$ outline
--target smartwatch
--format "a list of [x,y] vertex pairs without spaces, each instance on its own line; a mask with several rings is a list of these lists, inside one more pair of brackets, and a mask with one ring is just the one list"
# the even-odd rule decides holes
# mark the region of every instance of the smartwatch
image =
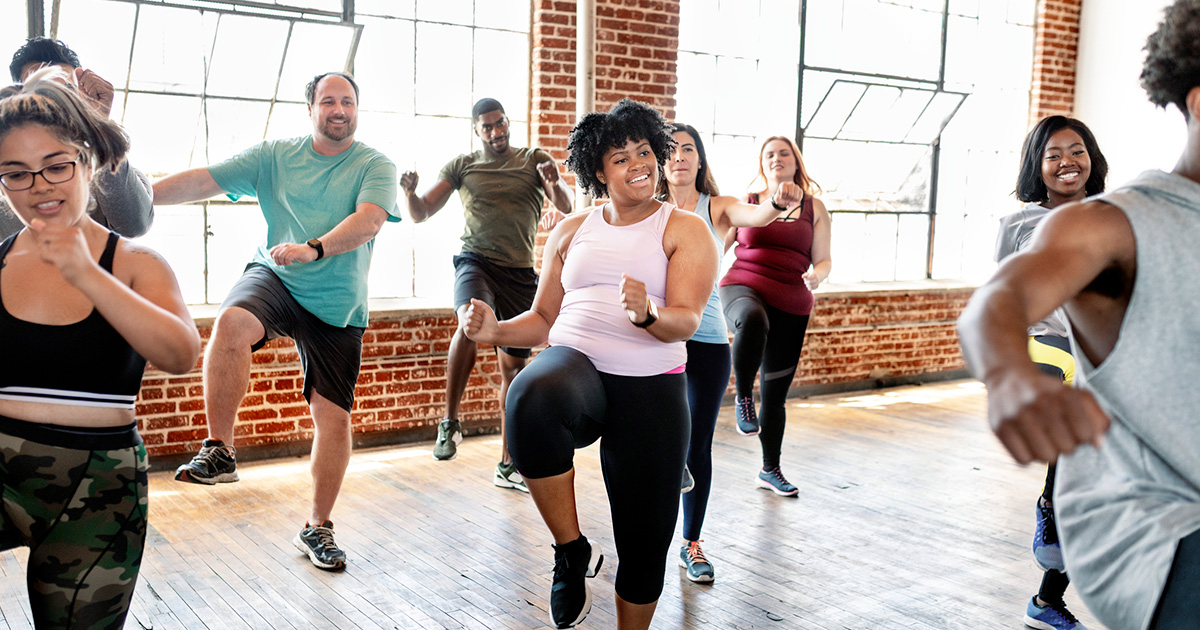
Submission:
[[323,245],[319,239],[314,238],[308,240],[306,244],[311,247],[317,251],[317,256],[315,260],[319,260],[323,258],[324,254]]
[[658,317],[657,309],[655,303],[651,301],[648,301],[647,318],[641,322],[634,322],[634,326],[645,329],[657,321]]

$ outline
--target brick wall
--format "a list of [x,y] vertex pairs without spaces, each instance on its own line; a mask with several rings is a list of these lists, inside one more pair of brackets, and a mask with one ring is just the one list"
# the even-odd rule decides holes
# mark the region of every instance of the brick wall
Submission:
[[1049,115],[1071,115],[1074,108],[1076,57],[1078,46],[1080,12],[1082,0],[1038,0],[1036,18],[1034,60],[1032,74],[1030,113],[1030,124]]
[[[800,388],[860,387],[933,372],[950,372],[963,369],[953,323],[971,293],[969,288],[932,288],[928,289],[835,293],[821,293],[809,328],[799,370],[793,384]],[[364,339],[363,361],[351,423],[357,444],[432,439],[444,411],[446,357],[455,322],[451,309],[376,312]],[[242,457],[306,452],[314,430],[302,393],[302,380],[298,356],[290,340],[274,340],[253,356],[251,381],[234,430]],[[207,434],[200,365],[189,374],[173,376],[148,368],[137,407],[140,428],[150,455],[161,461],[188,457]],[[461,415],[466,433],[492,432],[498,430],[500,381],[493,348],[482,346],[461,407]],[[201,320],[199,328],[206,344],[211,331],[211,320]]]

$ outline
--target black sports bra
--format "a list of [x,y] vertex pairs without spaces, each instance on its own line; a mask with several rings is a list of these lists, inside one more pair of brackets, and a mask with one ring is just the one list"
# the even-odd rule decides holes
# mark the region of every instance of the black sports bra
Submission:
[[[0,296],[0,346],[5,356],[0,362],[0,399],[133,410],[140,387],[146,361],[127,343],[95,309],[81,321],[65,325],[38,324],[16,318],[7,311]],[[106,246],[98,262],[103,269],[111,274],[113,260],[119,236],[110,232]],[[0,269],[17,236],[19,232],[0,243]]]

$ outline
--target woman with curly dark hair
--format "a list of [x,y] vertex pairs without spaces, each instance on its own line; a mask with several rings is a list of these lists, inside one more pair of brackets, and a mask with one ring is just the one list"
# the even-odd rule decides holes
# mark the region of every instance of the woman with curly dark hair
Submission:
[[[1057,461],[1053,500],[1064,563],[1084,603],[1109,629],[1200,629],[1200,431],[1199,373],[1200,244],[1200,0],[1176,0],[1148,40],[1141,81],[1154,104],[1180,106],[1186,121],[1186,148],[1172,172],[1147,171],[1121,187],[1085,201],[1061,206],[1043,220],[1028,247],[1006,259],[992,279],[975,291],[959,322],[959,337],[967,363],[988,389],[988,418],[993,431],[1017,462]],[[1067,316],[1076,366],[1077,387],[1066,387],[1061,377],[1041,372],[1030,356],[1026,329],[1061,305]]]
[[[1028,134],[1023,144],[1016,190],[1016,198],[1028,204],[1021,210],[1000,219],[995,258],[998,262],[1028,246],[1035,229],[1054,208],[1104,192],[1107,169],[1107,162],[1088,127],[1079,120],[1062,116],[1050,116],[1039,121]],[[1036,506],[1036,529],[1032,547],[1035,559],[1044,572],[1040,590],[1027,602],[1024,622],[1029,626],[1046,630],[1084,630],[1066,606],[1063,597],[1069,583],[1058,538],[1053,505],[1055,462],[1049,462],[1045,484]],[[1057,310],[1028,328],[1030,355],[1040,371],[1061,378],[1067,386],[1074,385],[1075,364],[1071,351],[1067,325]]]
[[579,184],[592,194],[612,201],[564,219],[548,237],[540,281],[531,311],[499,323],[488,305],[473,299],[464,325],[468,337],[479,343],[527,348],[550,342],[512,382],[506,399],[508,447],[555,542],[555,564],[550,599],[550,620],[560,629],[578,624],[590,610],[591,594],[584,577],[594,577],[603,559],[599,547],[581,534],[575,503],[573,451],[600,439],[601,462],[611,508],[615,544],[620,559],[615,582],[618,627],[623,630],[648,628],[662,588],[667,554],[672,541],[689,432],[685,343],[697,329],[716,278],[718,257],[707,226],[695,215],[654,198],[659,172],[673,145],[672,129],[652,107],[626,99],[607,114],[593,113],[582,118],[570,135],[568,164]]

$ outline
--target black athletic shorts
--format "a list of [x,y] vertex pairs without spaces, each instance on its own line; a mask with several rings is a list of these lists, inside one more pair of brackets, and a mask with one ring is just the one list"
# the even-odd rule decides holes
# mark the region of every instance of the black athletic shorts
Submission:
[[[453,258],[455,270],[454,305],[455,310],[470,303],[471,298],[480,299],[491,307],[500,321],[512,318],[529,310],[537,290],[538,276],[532,268],[513,268],[496,265],[480,255],[470,252],[463,252]],[[532,351],[527,348],[500,347],[505,353],[518,358],[528,358]]]
[[351,326],[340,328],[326,323],[302,307],[289,292],[276,274],[268,267],[259,263],[249,263],[221,306],[222,310],[232,306],[241,307],[254,315],[266,329],[265,336],[252,346],[252,352],[262,348],[269,340],[280,337],[290,337],[296,344],[304,376],[303,394],[310,403],[313,389],[329,400],[347,411],[351,411],[361,360],[364,328]]

